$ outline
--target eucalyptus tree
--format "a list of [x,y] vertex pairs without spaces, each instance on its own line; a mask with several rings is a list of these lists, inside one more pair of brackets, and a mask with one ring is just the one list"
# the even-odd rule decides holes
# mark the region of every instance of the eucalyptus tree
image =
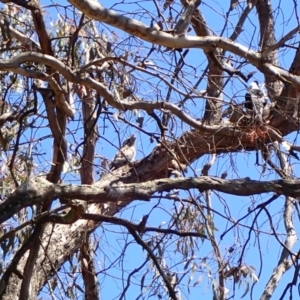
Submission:
[[[0,118],[1,178],[1,272],[0,291],[1,299],[147,299],[198,299],[200,294],[212,299],[248,298],[253,299],[283,299],[288,294],[296,297],[299,271],[297,245],[300,190],[298,152],[300,70],[299,21],[296,2],[262,0],[234,1],[169,0],[127,1],[68,0],[58,3],[34,0],[1,0],[0,39],[1,114]],[[255,90],[246,88],[256,80]]]

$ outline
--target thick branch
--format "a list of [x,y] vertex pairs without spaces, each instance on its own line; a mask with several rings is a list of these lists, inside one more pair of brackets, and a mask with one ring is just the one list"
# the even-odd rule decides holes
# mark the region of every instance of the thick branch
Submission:
[[197,188],[202,192],[210,189],[234,195],[245,196],[272,192],[278,194],[295,197],[300,197],[300,180],[278,180],[266,182],[250,180],[250,178],[230,180],[225,180],[220,178],[203,176],[198,178],[168,178],[138,183],[101,187],[96,184],[92,185],[80,185],[54,184],[41,177],[32,178],[22,185],[12,194],[8,197],[6,201],[0,204],[0,212],[1,210],[0,222],[4,222],[18,211],[24,207],[42,203],[47,200],[50,201],[61,197],[84,200],[96,203],[113,202],[118,201],[147,200],[156,192],[161,192],[168,191],[172,189],[179,189],[188,190],[193,188]]
[[[43,63],[50,66],[58,71],[69,81],[89,87],[99,92],[109,104],[121,110],[125,110],[142,109],[148,112],[151,112],[155,109],[165,109],[169,110],[187,124],[199,130],[206,130],[207,132],[214,133],[224,131],[224,134],[238,136],[238,132],[235,125],[209,126],[197,121],[184,112],[177,106],[171,103],[161,102],[145,102],[141,101],[135,102],[118,101],[113,96],[106,86],[99,82],[90,78],[83,78],[72,71],[60,61],[51,56],[35,53],[28,52],[19,55],[7,61],[0,60],[0,68],[18,73],[22,75],[41,78],[42,74],[40,73],[31,71],[27,74],[29,71],[19,67],[19,64],[31,61],[39,63]],[[280,77],[285,78],[296,85],[300,90],[300,76],[292,75],[287,71],[266,63],[261,67],[265,72],[269,72]],[[44,75],[43,80],[48,80]]]
[[274,51],[280,49],[278,48],[283,47],[285,43],[289,40],[296,34],[300,31],[300,26],[297,26],[285,35],[277,42],[271,46],[270,46],[261,52],[263,58],[264,57],[268,55],[270,53]]
[[[222,103],[223,77],[222,78],[223,71],[218,60],[214,58],[221,55],[221,49],[215,48],[213,45],[210,49],[205,49],[205,53],[207,58],[208,64],[208,72],[207,95],[208,97],[206,101],[204,120],[209,124],[217,124],[220,122],[221,116]],[[210,36],[211,33],[200,11],[196,10],[194,14],[193,21],[193,26],[197,36],[203,37]]]
[[[191,37],[183,38],[179,38],[179,40],[186,43],[184,48],[206,48],[216,46],[224,49],[228,48],[229,51],[234,50],[232,52],[243,57],[246,57],[262,72],[279,78],[283,81],[288,81],[296,88],[300,90],[300,76],[290,74],[289,72],[281,68],[275,66],[269,63],[264,63],[260,60],[260,56],[254,52],[234,43],[227,43],[226,39],[224,39],[217,37]],[[103,85],[89,78],[81,78],[60,61],[51,56],[40,54],[38,53],[26,52],[7,60],[0,60],[0,69],[11,71],[26,76],[30,76],[35,78],[39,73],[40,79],[46,80],[45,76],[40,73],[20,68],[19,65],[28,61],[46,64],[57,70],[60,73],[68,80],[75,83],[85,84],[89,87],[96,89]],[[230,45],[235,47],[226,47]],[[45,78],[41,78],[42,75]]]
[[[258,0],[256,7],[259,19],[260,29],[260,44],[262,51],[274,45],[276,41],[275,36],[275,28],[274,24],[275,24],[272,5],[270,0]],[[269,93],[271,97],[279,96],[281,89],[280,77],[278,77],[268,73],[266,73],[265,76],[266,85],[269,89]],[[279,65],[278,60],[278,51],[274,49],[274,51],[270,52],[263,57],[267,62],[276,66]]]
[[201,37],[187,37],[183,36],[179,37],[175,37],[171,34],[166,33],[147,26],[142,22],[131,19],[119,14],[114,11],[106,9],[101,5],[95,1],[85,0],[69,0],[70,3],[88,16],[99,21],[113,26],[138,37],[148,42],[163,46],[170,48],[208,48],[216,46],[232,52],[243,57],[257,59],[261,56],[254,51],[248,49],[249,48],[233,42],[230,40],[225,38],[209,36]]
[[229,38],[234,41],[238,38],[240,34],[243,30],[243,26],[249,14],[253,8],[252,6],[247,5],[238,21],[238,22],[233,32]]

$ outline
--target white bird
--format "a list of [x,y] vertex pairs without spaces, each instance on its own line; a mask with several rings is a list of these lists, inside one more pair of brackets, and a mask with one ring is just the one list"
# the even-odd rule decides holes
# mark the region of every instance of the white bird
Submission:
[[258,81],[255,81],[251,82],[247,89],[247,93],[245,95],[245,102],[244,106],[248,109],[253,110],[255,117],[255,119],[262,121],[264,108],[267,104],[267,97],[266,93],[264,89],[264,85],[259,85]]
[[111,170],[119,168],[125,165],[126,163],[134,161],[136,154],[135,144],[136,138],[134,135],[132,135],[124,141],[121,148],[120,149],[115,156],[113,160],[110,165]]

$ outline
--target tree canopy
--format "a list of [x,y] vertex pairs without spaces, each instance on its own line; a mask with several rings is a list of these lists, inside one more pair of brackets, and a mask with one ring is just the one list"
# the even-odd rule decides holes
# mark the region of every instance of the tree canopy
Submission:
[[296,1],[255,0],[239,1],[164,0],[130,1],[64,0],[59,3],[35,0],[0,0],[2,4],[0,18],[0,94],[0,139],[1,169],[0,236],[1,256],[0,299],[197,299],[203,295],[208,299],[282,299],[298,297],[299,255],[297,248],[300,188],[299,171],[299,113],[300,79],[299,9]]

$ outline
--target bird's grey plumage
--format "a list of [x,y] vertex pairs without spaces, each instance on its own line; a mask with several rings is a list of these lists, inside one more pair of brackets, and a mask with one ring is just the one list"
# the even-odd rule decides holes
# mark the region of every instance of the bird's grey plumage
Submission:
[[245,95],[245,102],[244,106],[248,109],[253,110],[255,117],[256,120],[262,121],[264,108],[266,106],[267,102],[267,97],[264,91],[262,86],[259,86],[259,84],[256,80],[250,83],[250,84]]
[[133,135],[131,136],[123,142],[122,146],[115,156],[113,160],[110,165],[110,168],[111,170],[119,168],[123,166],[129,162],[132,162],[135,158],[136,152],[135,145],[136,137]]

